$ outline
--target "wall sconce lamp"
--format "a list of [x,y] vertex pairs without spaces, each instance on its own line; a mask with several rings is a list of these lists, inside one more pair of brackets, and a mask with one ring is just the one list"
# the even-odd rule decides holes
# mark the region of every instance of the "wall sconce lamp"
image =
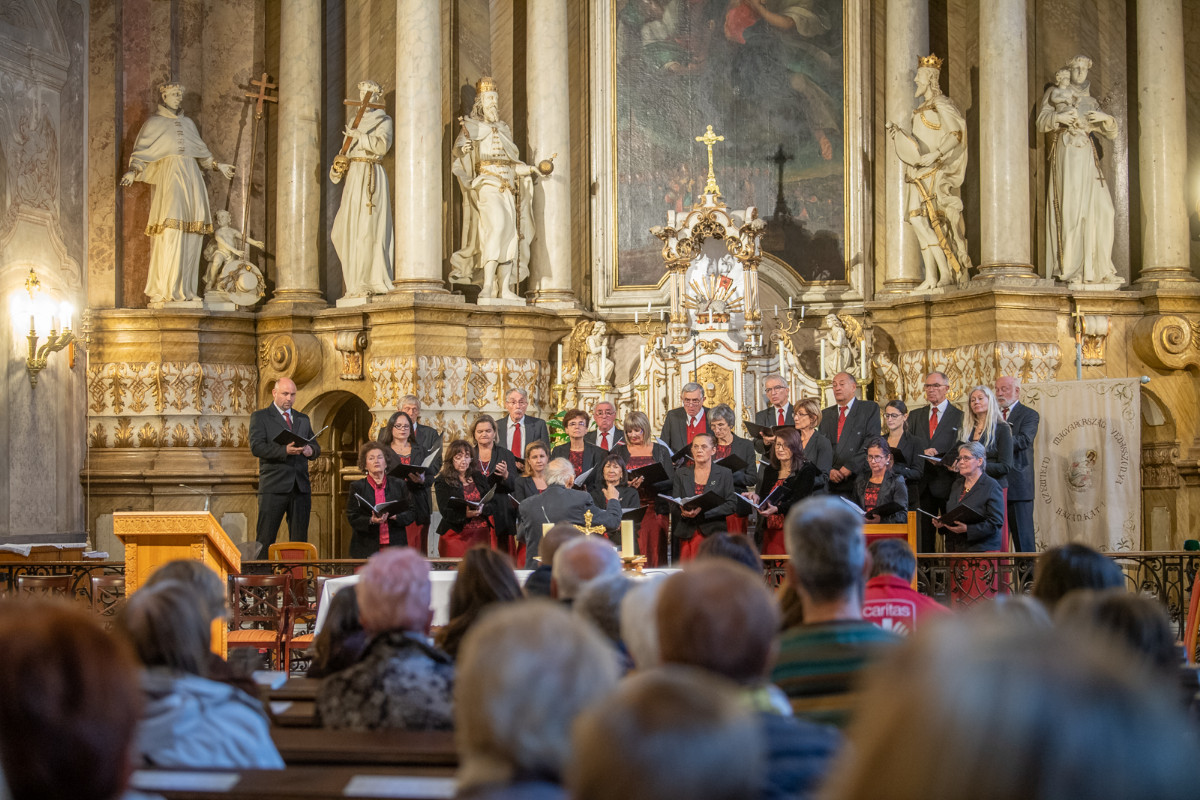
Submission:
[[[73,368],[75,361],[74,345],[75,337],[71,329],[73,309],[70,303],[64,302],[58,307],[56,316],[52,301],[42,293],[40,281],[32,267],[24,285],[28,296],[28,311],[30,322],[28,337],[27,368],[32,386],[36,386],[39,372],[46,368],[49,354],[68,348],[68,366]],[[40,338],[39,327],[44,329],[47,316],[49,329],[45,342],[39,345]],[[62,328],[60,333],[57,328],[61,322]]]

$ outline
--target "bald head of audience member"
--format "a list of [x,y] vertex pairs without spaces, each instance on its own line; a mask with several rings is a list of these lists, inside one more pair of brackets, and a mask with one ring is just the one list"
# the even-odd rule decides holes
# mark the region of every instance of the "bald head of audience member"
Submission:
[[533,600],[495,608],[466,633],[456,665],[455,702],[455,732],[460,761],[458,779],[460,791],[479,785],[503,784],[533,776],[543,781],[559,783],[570,756],[570,728],[580,710],[605,697],[616,685],[619,674],[615,653],[592,627],[578,623],[566,609],[548,600]]
[[776,635],[779,623],[779,611],[763,580],[736,563],[722,559],[698,560],[666,579],[659,594],[656,613],[662,663],[702,668],[742,685],[759,684],[766,678],[774,659]]
[[802,602],[805,624],[860,618],[867,557],[862,517],[837,497],[815,496],[805,500],[792,509],[785,522],[785,542],[788,556],[787,573]]
[[593,705],[579,716],[572,731],[573,760],[568,770],[568,791],[573,800],[660,800],[665,797],[692,800],[736,800],[758,796],[763,766],[763,740],[757,721],[732,684],[701,671],[679,667],[667,667],[627,677],[607,701]]
[[560,522],[555,524],[544,534],[539,547],[539,555],[544,565],[552,566],[554,557],[560,547],[568,541],[585,536],[583,531],[575,525],[565,522]]
[[432,620],[430,570],[427,560],[411,548],[388,548],[373,555],[360,572],[357,590],[360,617],[364,629],[371,635],[395,630],[428,634]]
[[622,563],[617,551],[606,538],[597,536],[586,536],[566,542],[554,555],[551,586],[552,597],[565,601],[573,601],[585,583],[597,578],[618,574],[622,571]]

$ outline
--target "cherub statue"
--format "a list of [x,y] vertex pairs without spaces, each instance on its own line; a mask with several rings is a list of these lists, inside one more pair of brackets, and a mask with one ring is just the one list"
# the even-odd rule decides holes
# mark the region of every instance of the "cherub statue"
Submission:
[[228,264],[247,258],[249,247],[265,248],[263,242],[246,236],[244,248],[240,246],[241,233],[231,226],[231,215],[229,211],[222,209],[215,212],[216,227],[212,240],[205,247],[204,256],[208,261],[205,283],[206,291],[215,289],[219,278]]

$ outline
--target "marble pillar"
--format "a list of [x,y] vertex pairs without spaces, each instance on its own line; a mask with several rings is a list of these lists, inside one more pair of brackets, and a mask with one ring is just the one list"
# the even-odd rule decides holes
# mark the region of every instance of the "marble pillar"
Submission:
[[279,103],[277,120],[276,287],[271,303],[301,303],[324,302],[319,279],[320,227],[320,182],[322,178],[320,145],[322,21],[322,0],[291,0],[280,17]]
[[1036,278],[1032,263],[1029,157],[1029,127],[1028,52],[1026,24],[1026,0],[991,0],[980,4],[980,136],[979,149],[980,199],[980,278]]
[[571,183],[568,40],[568,5],[560,0],[530,0],[526,18],[527,40],[526,59],[528,111],[527,116],[528,148],[526,161],[532,165],[557,153],[553,174],[536,181],[533,200],[533,210],[537,234],[532,246],[530,260],[532,299],[535,304],[569,304],[574,302],[571,284]]
[[[399,290],[409,292],[447,292],[443,278],[443,181],[444,157],[442,151],[442,45],[440,4],[423,0],[396,0],[396,32],[395,183],[395,215],[406,223],[397,227],[394,286]],[[450,135],[457,135],[457,127]]]
[[[888,0],[886,18],[885,116],[887,120],[906,124],[911,119],[914,102],[913,78],[919,57],[929,53],[929,15],[928,0]],[[902,164],[893,152],[888,152],[885,163],[884,206],[885,210],[884,293],[905,292],[919,285],[924,278],[923,264],[918,243],[907,217],[907,195],[908,189]]]
[[1183,22],[1181,0],[1140,0],[1137,4],[1137,51],[1139,150],[1142,226],[1142,265],[1139,282],[1170,280],[1195,280],[1190,270],[1188,217],[1185,198],[1186,154],[1186,123]]

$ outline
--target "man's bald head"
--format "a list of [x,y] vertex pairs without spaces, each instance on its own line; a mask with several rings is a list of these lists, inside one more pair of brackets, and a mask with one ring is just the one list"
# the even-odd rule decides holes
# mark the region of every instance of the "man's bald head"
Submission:
[[612,544],[604,537],[587,536],[571,540],[562,545],[554,555],[551,588],[552,596],[560,600],[574,599],[583,585],[596,578],[621,573],[622,567],[620,558]]
[[279,379],[275,384],[272,393],[273,400],[276,406],[283,410],[290,410],[294,402],[297,391],[296,385],[292,379],[284,377]]
[[575,525],[565,522],[561,522],[553,525],[543,536],[539,549],[539,553],[543,564],[552,565],[554,557],[560,547],[570,540],[584,536],[583,531]]

